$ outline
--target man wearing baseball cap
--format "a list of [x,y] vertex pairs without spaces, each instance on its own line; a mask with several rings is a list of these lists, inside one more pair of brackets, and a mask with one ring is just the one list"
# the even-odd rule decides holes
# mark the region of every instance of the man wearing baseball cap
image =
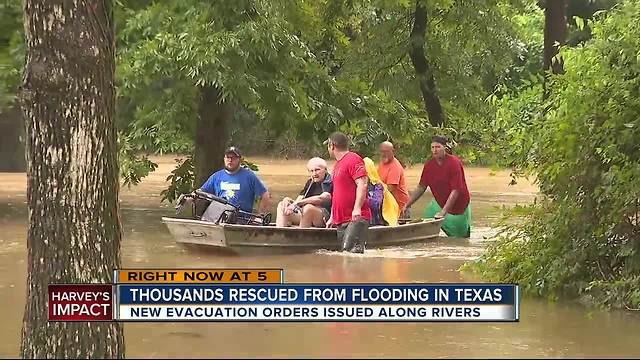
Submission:
[[225,150],[224,163],[224,168],[212,174],[206,182],[202,185],[201,190],[225,199],[234,205],[239,206],[241,210],[249,213],[253,213],[253,206],[255,198],[261,198],[258,210],[262,213],[267,213],[269,209],[269,205],[270,195],[265,185],[254,172],[249,169],[240,166],[242,155],[239,149],[235,146],[231,146]]
[[466,238],[470,237],[471,218],[470,195],[467,186],[462,162],[457,156],[448,153],[448,139],[444,136],[433,136],[431,144],[432,158],[425,162],[419,184],[413,193],[405,208],[409,208],[421,197],[429,186],[434,198],[425,210],[424,218],[445,218],[441,228],[449,236]]

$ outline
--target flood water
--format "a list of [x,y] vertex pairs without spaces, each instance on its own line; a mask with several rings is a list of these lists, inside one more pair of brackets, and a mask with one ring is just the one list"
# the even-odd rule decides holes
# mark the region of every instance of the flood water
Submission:
[[[520,307],[521,320],[517,323],[215,323],[125,323],[126,357],[162,358],[191,357],[331,357],[501,357],[640,357],[640,316],[635,313],[616,311],[609,312],[589,310],[573,303],[548,303],[544,300],[524,298]],[[304,254],[255,253],[238,255],[225,254],[176,244],[160,220],[161,216],[172,216],[172,207],[158,204],[157,194],[162,184],[151,179],[140,188],[122,191],[124,237],[122,245],[123,266],[146,268],[219,268],[224,267],[285,268],[285,282],[468,282],[477,280],[459,272],[459,267],[482,253],[492,231],[489,227],[497,212],[494,206],[511,205],[531,197],[531,188],[524,185],[509,192],[501,183],[509,180],[504,176],[484,176],[489,170],[478,169],[467,177],[474,200],[474,228],[472,238],[467,240],[441,238],[437,241],[398,248],[371,249],[360,255],[322,251]],[[11,184],[19,189],[0,188],[0,316],[4,320],[0,330],[0,357],[14,357],[18,355],[21,325],[25,298],[27,213],[21,174],[0,174],[0,184]],[[267,181],[281,186],[273,186],[276,197],[296,191],[296,187],[287,187],[286,181],[302,182],[283,171],[267,172],[272,165],[265,164],[260,173],[280,175],[264,176]],[[417,178],[415,171],[407,177],[412,188]],[[304,162],[291,167],[292,172],[305,172],[295,168]],[[166,177],[160,170],[155,180]],[[423,209],[426,199],[414,208]]]

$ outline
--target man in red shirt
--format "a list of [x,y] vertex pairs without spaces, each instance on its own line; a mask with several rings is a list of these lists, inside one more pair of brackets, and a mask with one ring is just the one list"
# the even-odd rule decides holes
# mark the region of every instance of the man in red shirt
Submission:
[[337,160],[333,170],[333,188],[331,212],[331,217],[327,223],[327,227],[337,226],[338,241],[341,245],[341,250],[359,253],[363,253],[368,239],[369,224],[371,214],[367,198],[368,177],[363,159],[354,152],[349,151],[347,135],[335,131],[326,142],[329,154]]
[[421,197],[428,187],[431,189],[434,199],[425,210],[424,218],[445,218],[442,227],[443,231],[449,236],[456,237],[470,237],[471,214],[470,203],[470,196],[466,182],[462,163],[459,158],[446,152],[447,137],[442,136],[433,136],[431,146],[432,158],[425,162],[419,184],[416,188],[406,206],[408,208]]

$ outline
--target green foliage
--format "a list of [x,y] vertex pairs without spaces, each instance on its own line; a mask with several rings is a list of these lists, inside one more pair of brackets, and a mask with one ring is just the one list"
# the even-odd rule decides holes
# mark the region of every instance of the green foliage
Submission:
[[245,159],[242,159],[241,166],[242,166],[255,172],[259,171],[259,166],[256,164]]
[[522,165],[529,163],[532,147],[538,140],[533,136],[536,124],[541,124],[543,87],[542,83],[543,79],[539,76],[533,76],[528,80],[522,80],[522,86],[513,91],[508,90],[505,86],[500,86],[498,91],[488,97],[487,101],[495,106],[496,113],[487,130],[483,135],[489,152],[496,155],[496,162],[501,165],[511,167],[518,175],[523,173]]
[[567,18],[569,26],[569,30],[567,42],[570,46],[575,46],[583,42],[587,41],[592,37],[592,33],[590,23],[595,14],[612,8],[621,1],[618,0],[569,0],[567,8]]
[[129,11],[127,21],[120,35],[120,41],[126,45],[119,54],[120,100],[121,127],[131,134],[140,148],[163,152],[191,153],[200,103],[200,87],[215,86],[222,91],[222,96],[234,110],[234,120],[230,130],[232,138],[243,137],[242,133],[251,128],[268,137],[263,143],[282,137],[305,139],[311,143],[315,140],[314,134],[327,126],[334,127],[345,118],[342,110],[334,104],[340,97],[334,80],[327,73],[307,46],[294,32],[293,26],[275,7],[284,5],[265,1],[242,1],[230,3],[207,3],[193,1],[156,3],[138,11]]
[[2,113],[4,108],[11,106],[14,102],[17,87],[19,83],[25,48],[24,47],[23,32],[21,18],[22,11],[21,6],[21,1],[17,0],[0,0],[0,113]]
[[162,196],[161,201],[165,201],[172,203],[182,194],[191,193],[194,189],[194,181],[195,181],[193,160],[192,157],[187,157],[185,160],[175,159],[178,164],[166,179],[170,184],[168,188],[162,191],[160,195]]
[[[347,4],[333,1],[313,3],[303,2],[297,8],[286,2],[245,1],[226,5],[197,2],[177,2],[155,3],[141,10],[127,11],[128,18],[118,40],[125,45],[119,53],[119,113],[120,125],[131,137],[139,150],[166,152],[191,153],[199,103],[198,88],[204,86],[218,86],[234,109],[235,120],[231,126],[231,138],[241,140],[248,131],[264,138],[252,143],[273,144],[267,150],[291,153],[291,149],[299,149],[307,153],[323,154],[322,141],[332,131],[343,129],[353,136],[358,149],[373,151],[381,140],[394,139],[407,155],[424,160],[416,148],[424,148],[425,139],[436,131],[429,127],[422,104],[415,96],[400,99],[387,87],[380,88],[349,73],[335,77],[328,74],[348,67],[347,63],[359,57],[346,32],[354,36],[365,20],[360,12],[372,10],[371,6],[360,2]],[[386,43],[385,33],[371,43]],[[410,7],[402,9],[404,16],[410,15]],[[401,49],[397,55],[402,59],[405,50]]]
[[[168,79],[176,83],[169,86],[187,89],[175,91],[185,95],[179,103],[183,110],[174,111],[176,105],[169,103],[160,109],[181,114],[185,122],[194,123],[196,99],[194,88],[205,86],[216,86],[223,90],[223,98],[252,110],[261,119],[268,119],[273,128],[285,129],[299,119],[312,118],[327,105],[322,100],[314,96],[320,87],[331,86],[329,78],[324,78],[323,71],[314,61],[314,57],[303,43],[289,29],[290,25],[265,2],[239,1],[223,5],[198,2],[183,2],[155,4],[140,12],[132,13],[122,34],[123,41],[130,44],[121,54],[121,68],[124,96],[135,96],[136,92],[147,92],[153,82]],[[136,114],[134,122],[139,123],[142,119]]]
[[[512,101],[504,101],[499,119],[514,130],[504,138],[514,147],[513,160],[525,173],[536,174],[539,186],[546,199],[526,211],[523,222],[508,227],[508,233],[502,237],[480,263],[479,271],[489,278],[517,282],[527,291],[550,297],[565,295],[577,297],[587,303],[619,307],[639,307],[638,288],[640,281],[640,191],[637,180],[640,176],[640,92],[640,5],[634,1],[625,1],[619,8],[606,16],[602,15],[592,23],[593,39],[582,46],[562,49],[567,74],[553,77],[549,86],[552,95],[540,106],[533,94],[540,94],[539,85],[535,84]],[[544,114],[537,114],[542,107],[546,109]]]
[[[395,139],[405,148],[410,162],[424,160],[424,156],[429,153],[429,136],[437,132],[448,132],[460,145],[456,153],[473,162],[486,162],[493,156],[487,152],[485,134],[494,116],[493,106],[485,101],[498,83],[518,82],[520,76],[539,70],[538,55],[542,48],[542,37],[535,29],[535,25],[542,24],[542,13],[534,4],[506,1],[449,1],[425,2],[429,16],[425,53],[433,69],[438,93],[447,115],[447,129],[432,129],[427,125],[416,126],[416,121],[406,121],[412,119],[427,122],[423,102],[408,53],[415,2],[387,1],[357,2],[353,9],[354,16],[349,18],[349,28],[356,29],[356,35],[349,45],[336,52],[342,67],[337,80],[347,82],[359,82],[361,91],[376,94],[383,92],[391,102],[400,104],[406,111],[393,113],[396,121],[382,121],[381,126],[390,138]],[[516,64],[518,70],[512,70]]]
[[[144,151],[161,153],[190,153],[194,150],[193,137],[195,131],[196,101],[197,97],[195,89],[177,81],[166,79],[151,82],[144,92],[129,92],[123,87],[119,88],[119,99],[117,116],[119,128],[126,132],[131,141],[131,145],[135,151]],[[150,92],[154,96],[149,96]]]
[[130,188],[132,185],[136,185],[141,182],[142,178],[146,176],[157,168],[157,165],[151,161],[145,156],[139,156],[131,145],[131,139],[130,137],[119,134],[118,140],[119,144],[119,158],[120,174],[124,185]]

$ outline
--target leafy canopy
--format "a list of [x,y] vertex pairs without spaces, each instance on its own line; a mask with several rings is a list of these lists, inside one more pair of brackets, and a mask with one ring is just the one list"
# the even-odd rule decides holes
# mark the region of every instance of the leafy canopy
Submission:
[[640,4],[635,1],[624,1],[618,8],[608,13],[601,13],[591,25],[593,38],[580,46],[562,49],[566,74],[552,78],[550,99],[540,105],[541,86],[535,83],[515,96],[500,104],[499,118],[511,131],[507,136],[516,161],[525,173],[535,176],[544,196],[543,202],[523,210],[524,222],[508,227],[508,232],[484,258],[480,268],[488,278],[521,283],[527,291],[553,297],[564,295],[576,296],[589,303],[620,307],[624,306],[637,308],[640,304],[640,191],[637,185],[640,174],[640,84]]

